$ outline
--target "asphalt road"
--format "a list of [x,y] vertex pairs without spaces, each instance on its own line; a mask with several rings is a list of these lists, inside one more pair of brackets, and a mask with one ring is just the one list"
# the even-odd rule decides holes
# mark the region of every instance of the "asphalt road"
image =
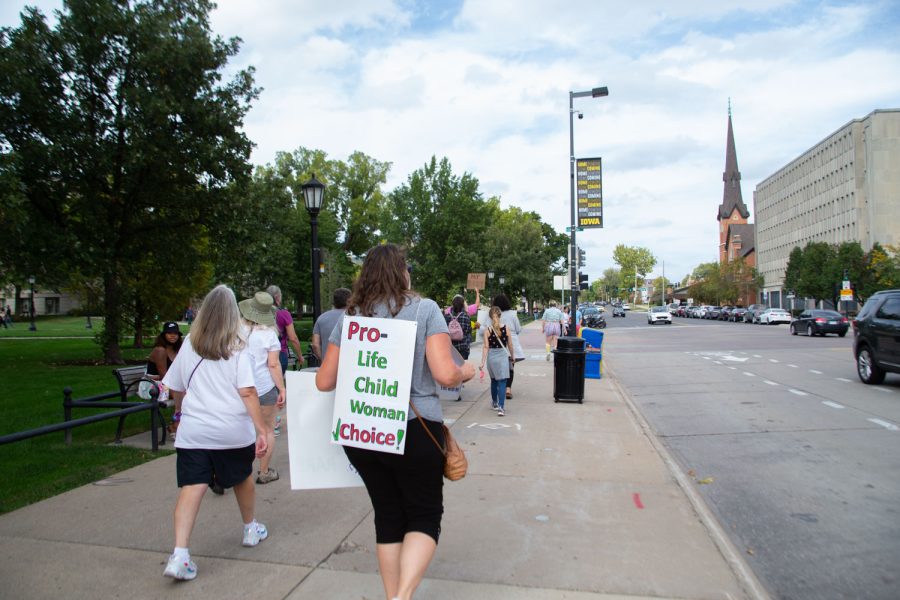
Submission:
[[882,386],[867,386],[858,381],[852,356],[852,330],[845,338],[790,336],[787,325],[769,326],[675,318],[673,325],[647,325],[646,314],[629,312],[627,318],[608,318],[603,361],[633,397],[640,411],[689,475],[738,548],[743,549],[752,568],[774,598],[815,600],[837,598],[900,599],[900,376],[890,374]]

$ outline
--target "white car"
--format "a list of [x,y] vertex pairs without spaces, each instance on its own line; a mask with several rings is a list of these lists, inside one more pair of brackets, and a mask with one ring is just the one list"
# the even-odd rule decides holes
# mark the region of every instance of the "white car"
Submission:
[[784,323],[789,324],[792,319],[790,313],[783,309],[773,308],[768,308],[759,314],[758,321],[761,324],[770,324]]
[[654,324],[661,321],[667,324],[672,324],[672,315],[667,306],[655,306],[657,307],[652,307],[648,313],[648,324]]
[[630,310],[630,305],[627,303],[623,303],[622,306],[623,310],[627,310],[626,311]]

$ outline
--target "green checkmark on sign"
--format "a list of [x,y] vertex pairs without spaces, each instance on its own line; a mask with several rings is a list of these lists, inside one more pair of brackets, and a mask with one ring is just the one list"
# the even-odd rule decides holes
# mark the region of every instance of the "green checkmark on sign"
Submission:
[[339,433],[341,425],[341,419],[339,418],[335,429],[332,434],[333,438],[334,441],[338,441],[339,437]]

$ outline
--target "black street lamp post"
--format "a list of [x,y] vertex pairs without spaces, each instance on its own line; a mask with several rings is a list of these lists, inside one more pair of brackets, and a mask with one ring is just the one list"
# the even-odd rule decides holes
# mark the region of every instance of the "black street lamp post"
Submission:
[[316,179],[314,172],[309,180],[301,186],[304,197],[305,205],[310,217],[311,225],[311,251],[313,294],[313,323],[317,320],[321,313],[320,290],[320,261],[317,232],[317,218],[322,206],[325,185]]
[[[570,140],[570,201],[571,217],[569,263],[571,298],[570,320],[570,327],[574,332],[578,298],[578,292],[579,284],[577,275],[576,260],[577,253],[576,238],[577,221],[576,216],[576,195],[574,137],[573,117],[575,113],[573,98],[590,97],[595,98],[608,96],[608,87],[596,87],[588,91],[569,92]],[[579,111],[579,118],[583,117]]]
[[36,331],[35,316],[34,293],[34,289],[35,277],[31,275],[28,279],[30,286],[30,301],[29,305],[30,319],[30,324],[29,331]]

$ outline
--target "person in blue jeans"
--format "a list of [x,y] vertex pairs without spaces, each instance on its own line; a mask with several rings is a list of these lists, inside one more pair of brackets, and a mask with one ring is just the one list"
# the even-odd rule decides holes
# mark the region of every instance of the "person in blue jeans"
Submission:
[[505,405],[507,381],[510,375],[510,368],[509,337],[506,325],[501,322],[502,311],[497,305],[490,308],[489,316],[490,322],[487,330],[483,336],[484,342],[480,371],[487,365],[489,375],[491,379],[491,387],[492,407],[497,411],[497,416],[505,416]]

